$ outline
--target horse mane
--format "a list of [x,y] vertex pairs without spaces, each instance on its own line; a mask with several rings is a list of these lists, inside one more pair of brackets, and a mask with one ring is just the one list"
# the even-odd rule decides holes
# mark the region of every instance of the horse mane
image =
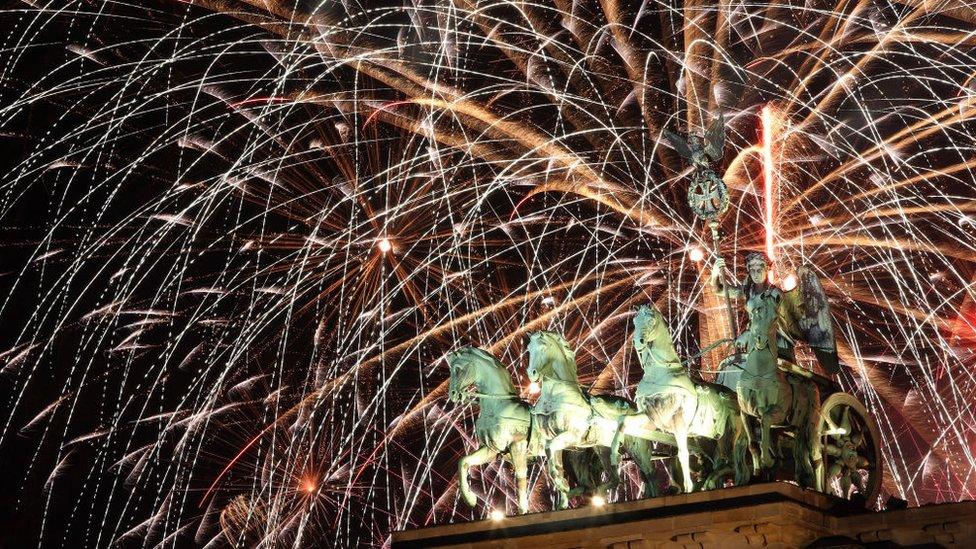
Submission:
[[500,378],[504,381],[505,387],[511,394],[517,394],[516,388],[512,380],[512,376],[506,367],[496,358],[491,354],[484,350],[476,347],[469,347],[472,353],[477,355],[484,360],[484,364],[494,367],[498,371]]
[[569,345],[568,341],[562,335],[552,332],[545,332],[539,332],[544,337],[551,342],[555,342],[559,347],[567,364],[571,365],[570,373],[574,379],[570,381],[578,381],[578,368],[575,357],[575,352]]

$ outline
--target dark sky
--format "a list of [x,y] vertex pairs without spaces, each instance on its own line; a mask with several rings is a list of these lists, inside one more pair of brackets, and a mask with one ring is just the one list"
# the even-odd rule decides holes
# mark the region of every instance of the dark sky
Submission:
[[[333,4],[310,19],[316,2],[161,1],[154,4],[52,1],[44,10],[7,0],[0,16],[0,340],[3,437],[0,441],[0,547],[199,546],[218,536],[217,514],[237,496],[279,494],[269,520],[280,544],[295,543],[296,521],[309,505],[293,488],[313,476],[324,487],[302,544],[381,545],[391,528],[482,517],[456,501],[453,476],[471,417],[456,419],[442,397],[446,373],[435,361],[460,344],[493,345],[515,372],[524,356],[520,327],[542,318],[577,342],[582,379],[623,395],[641,375],[625,347],[630,309],[653,298],[667,311],[683,353],[697,352],[704,328],[696,312],[700,273],[683,252],[705,234],[685,206],[682,162],[671,149],[653,147],[662,127],[686,131],[688,87],[718,82],[710,110],[731,113],[725,159],[738,218],[726,218],[723,254],[733,259],[762,246],[761,212],[749,181],[759,164],[735,158],[758,139],[757,108],[770,103],[787,109],[799,136],[784,154],[784,197],[802,196],[781,222],[785,255],[815,263],[827,279],[838,325],[868,363],[870,375],[849,366],[839,380],[880,415],[889,463],[899,467],[885,489],[904,488],[911,504],[968,498],[972,466],[973,227],[973,155],[971,22],[949,13],[915,17],[909,5],[863,1],[855,14],[827,2],[742,6],[724,39],[707,4],[700,31],[683,31],[679,3],[621,1],[622,34],[594,38],[547,2],[524,14],[535,34],[511,25],[520,12],[501,5],[459,24],[440,2]],[[680,62],[695,35],[724,42],[728,56],[714,68],[683,77]],[[439,116],[408,100],[460,97],[520,129],[485,122],[481,111]],[[560,163],[554,148],[532,148],[534,135],[550,139],[594,170],[582,176]],[[915,39],[886,43],[885,55],[859,62],[901,20]],[[627,44],[646,62],[646,97],[635,94]],[[582,1],[572,16],[604,28],[615,15]],[[642,225],[637,211],[664,212],[669,227]],[[828,91],[852,65],[860,76],[841,94]],[[376,64],[333,61],[368,51],[384,51]],[[373,243],[386,234],[395,240],[393,256],[377,255]],[[574,304],[569,313],[552,314],[546,295]],[[247,448],[211,494],[206,490],[241,448]],[[575,72],[580,35],[592,50]],[[814,216],[836,223],[836,231],[813,227]],[[274,436],[254,436],[283,416]],[[421,89],[433,80],[460,93]],[[483,486],[505,485],[493,468]],[[600,192],[567,192],[568,181]],[[505,47],[484,38],[492,27]]]

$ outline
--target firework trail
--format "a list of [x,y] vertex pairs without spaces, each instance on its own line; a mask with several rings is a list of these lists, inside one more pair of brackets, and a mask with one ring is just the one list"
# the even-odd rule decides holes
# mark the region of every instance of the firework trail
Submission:
[[[444,354],[460,345],[477,344],[493,351],[522,385],[525,335],[540,328],[563,332],[578,350],[582,380],[603,391],[627,395],[638,378],[626,337],[634,306],[655,300],[669,318],[681,352],[689,357],[726,334],[722,304],[705,286],[710,235],[686,207],[686,166],[661,138],[663,130],[698,133],[721,113],[730,129],[722,169],[734,203],[722,226],[725,258],[768,249],[782,278],[805,261],[815,266],[832,301],[845,368],[840,381],[877,416],[885,443],[886,490],[915,504],[973,497],[973,347],[976,343],[976,156],[975,11],[961,1],[705,2],[698,0],[383,1],[165,0],[153,3],[33,0],[3,3],[0,133],[6,151],[0,185],[0,227],[4,233],[1,452],[22,546],[288,546],[388,544],[391,530],[484,516],[459,502],[454,475],[457,459],[471,444],[471,411],[447,405]],[[514,508],[514,481],[505,467],[484,467],[474,488],[498,507]],[[545,473],[534,467],[532,508],[550,507]],[[717,365],[712,352],[695,366],[707,378]],[[633,482],[616,497],[639,496]]]

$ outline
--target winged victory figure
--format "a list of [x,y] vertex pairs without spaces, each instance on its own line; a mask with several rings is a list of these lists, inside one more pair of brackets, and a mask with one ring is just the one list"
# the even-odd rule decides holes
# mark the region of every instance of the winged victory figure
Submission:
[[695,169],[688,193],[689,204],[696,215],[707,221],[715,221],[729,206],[729,195],[724,183],[714,170],[713,163],[720,161],[723,155],[725,135],[724,116],[720,116],[708,127],[703,138],[692,133],[687,140],[669,130],[664,130],[663,134],[677,153],[690,161]]

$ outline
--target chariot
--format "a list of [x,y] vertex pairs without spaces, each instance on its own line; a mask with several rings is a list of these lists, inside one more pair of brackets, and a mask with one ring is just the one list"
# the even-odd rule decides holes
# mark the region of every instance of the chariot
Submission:
[[[872,506],[878,499],[883,478],[883,472],[880,435],[877,423],[861,402],[852,394],[844,391],[836,381],[781,359],[777,367],[787,376],[796,378],[798,383],[811,383],[817,386],[822,400],[815,424],[817,443],[820,453],[819,475],[823,478],[818,490],[846,499],[863,501],[865,505]],[[795,432],[787,426],[775,425],[772,430],[775,443],[782,458],[770,473],[770,480],[795,480],[791,474],[795,468],[793,463]]]
[[[811,487],[828,494],[872,507],[878,503],[883,477],[883,471],[880,435],[876,421],[863,404],[852,394],[844,391],[836,381],[781,359],[778,365],[783,374],[797,383],[811,383],[817,387],[822,400],[815,422],[816,442],[814,448],[820,455],[815,471],[818,484]],[[694,490],[706,490],[741,484],[735,481],[730,463],[723,468],[714,458],[718,452],[716,440],[706,436],[690,436],[688,442],[690,469]],[[756,474],[749,470],[746,482],[762,481],[783,481],[800,483],[795,472],[796,428],[785,423],[771,426],[771,433],[776,459],[773,466]],[[678,445],[673,434],[659,431],[643,435],[653,442],[651,460],[665,461],[672,477],[678,478],[681,473],[678,457]],[[723,395],[738,412],[735,392],[724,386],[713,383],[699,382],[703,388]]]

